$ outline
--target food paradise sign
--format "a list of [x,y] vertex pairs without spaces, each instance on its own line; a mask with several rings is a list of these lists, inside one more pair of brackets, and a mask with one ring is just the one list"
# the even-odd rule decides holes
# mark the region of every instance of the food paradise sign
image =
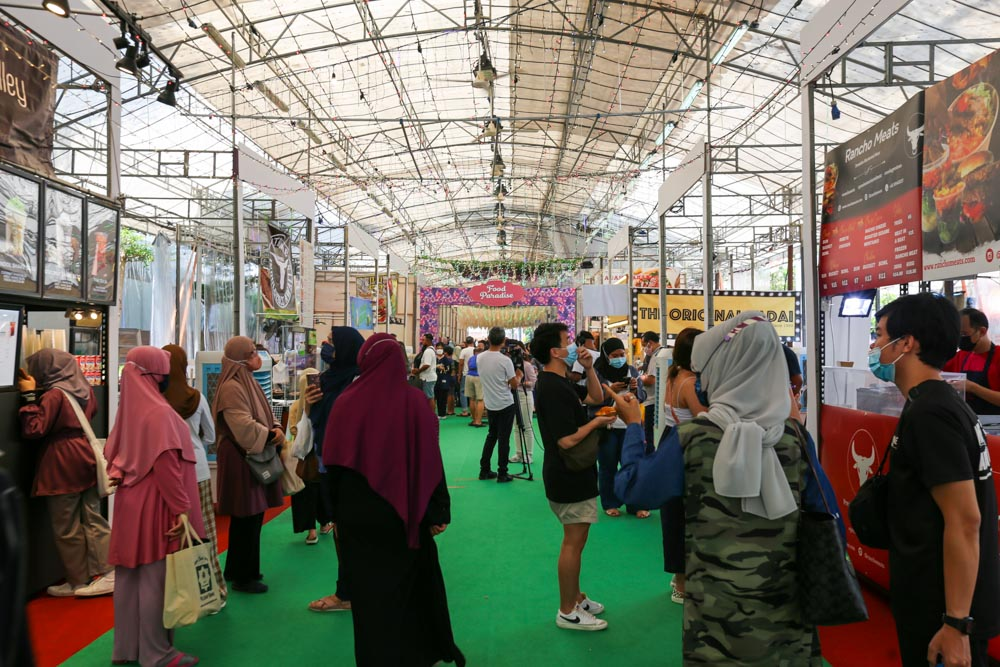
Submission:
[[513,283],[497,281],[490,281],[486,283],[469,288],[468,297],[472,302],[488,306],[507,306],[517,302],[524,298],[525,292],[522,287]]
[[[801,317],[800,294],[796,292],[721,291],[714,294],[713,305],[715,323],[727,320],[746,310],[760,310],[775,327],[783,341],[793,341],[801,338]],[[705,330],[704,296],[702,290],[665,290],[667,297],[667,338],[673,338],[684,329],[690,327]],[[660,310],[659,289],[632,289],[632,321],[637,335],[647,331],[659,331],[661,317]]]

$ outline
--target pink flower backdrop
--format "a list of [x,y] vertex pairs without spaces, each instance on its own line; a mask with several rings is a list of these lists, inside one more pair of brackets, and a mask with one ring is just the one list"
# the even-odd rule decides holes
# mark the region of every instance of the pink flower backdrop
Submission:
[[[458,287],[421,287],[419,292],[420,300],[420,334],[428,332],[437,334],[439,306],[464,305],[477,305],[468,297],[468,288]],[[525,297],[511,305],[515,306],[550,306],[556,308],[558,320],[569,327],[571,335],[575,335],[576,301],[576,288],[533,287],[535,288],[525,288]]]

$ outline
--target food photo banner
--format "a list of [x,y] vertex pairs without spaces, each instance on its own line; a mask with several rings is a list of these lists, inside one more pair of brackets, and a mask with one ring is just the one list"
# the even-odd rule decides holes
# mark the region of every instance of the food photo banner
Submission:
[[918,93],[901,107],[865,132],[828,153],[824,174],[819,279],[821,296],[826,296],[919,280],[921,273],[921,183],[922,139],[924,130],[923,93]]
[[[801,338],[801,314],[800,293],[794,292],[720,291],[714,293],[714,321],[723,322],[746,310],[760,310],[775,327],[783,341],[793,341]],[[667,290],[667,337],[673,339],[685,328],[692,327],[705,330],[704,296],[702,290]],[[632,289],[632,321],[637,336],[648,331],[659,331],[661,318],[659,296],[659,289]]]
[[1000,189],[1000,143],[995,132],[1000,101],[1000,56],[995,52],[927,90],[925,94],[925,129],[923,183],[923,280],[938,280],[975,275],[1000,269]]

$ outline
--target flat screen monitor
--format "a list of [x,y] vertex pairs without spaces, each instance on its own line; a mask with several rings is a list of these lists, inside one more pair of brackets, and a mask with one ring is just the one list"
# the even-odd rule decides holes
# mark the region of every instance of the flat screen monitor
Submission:
[[843,295],[839,313],[840,317],[862,317],[867,318],[870,316],[872,307],[876,296],[876,290],[866,290],[866,291],[847,294]]

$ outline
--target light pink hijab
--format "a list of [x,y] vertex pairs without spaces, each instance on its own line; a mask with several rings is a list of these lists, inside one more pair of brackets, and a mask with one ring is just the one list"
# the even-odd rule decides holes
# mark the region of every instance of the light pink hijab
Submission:
[[163,452],[173,449],[180,450],[181,458],[192,463],[196,461],[188,426],[159,391],[159,383],[170,374],[170,353],[148,345],[132,349],[128,354],[121,379],[119,408],[115,424],[109,436],[105,450],[110,476],[122,478],[122,486],[132,486],[142,480],[152,469],[154,462]]

